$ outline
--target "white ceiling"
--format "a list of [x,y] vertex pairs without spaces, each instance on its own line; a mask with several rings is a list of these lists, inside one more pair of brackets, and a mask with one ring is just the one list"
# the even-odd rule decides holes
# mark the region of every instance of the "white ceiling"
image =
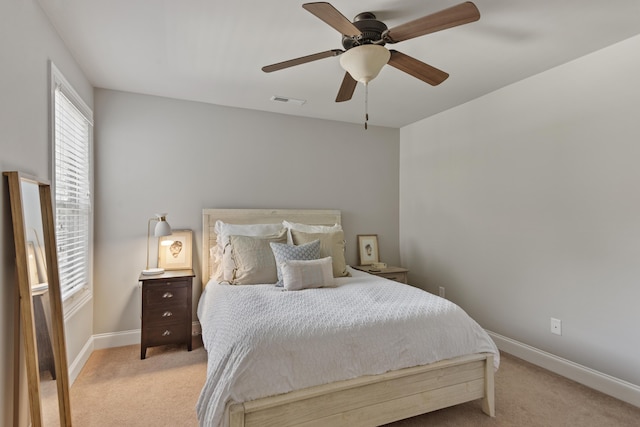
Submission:
[[[38,0],[91,82],[96,87],[317,118],[362,123],[364,118],[364,88],[360,83],[351,101],[337,104],[334,100],[344,74],[337,56],[267,74],[261,71],[262,66],[326,50],[342,48],[340,34],[301,7],[304,1],[278,0]],[[395,44],[393,48],[448,72],[451,77],[434,88],[388,65],[369,86],[369,116],[371,125],[401,127],[473,99],[507,85],[640,33],[640,0],[473,0],[482,15],[479,21]],[[374,12],[389,28],[457,4],[462,0],[364,0],[360,1],[332,0],[332,4],[349,19],[364,11]],[[305,105],[271,102],[272,95],[304,99]]]

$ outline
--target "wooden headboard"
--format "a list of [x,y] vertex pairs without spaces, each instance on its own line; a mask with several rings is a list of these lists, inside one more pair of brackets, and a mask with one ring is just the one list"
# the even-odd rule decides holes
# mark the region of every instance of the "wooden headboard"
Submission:
[[314,225],[328,225],[341,224],[341,212],[337,210],[303,210],[281,209],[203,209],[203,224],[202,276],[202,284],[204,288],[217,267],[210,256],[210,248],[216,245],[217,238],[214,227],[217,220],[232,224],[256,224],[279,223],[285,220],[292,222]]

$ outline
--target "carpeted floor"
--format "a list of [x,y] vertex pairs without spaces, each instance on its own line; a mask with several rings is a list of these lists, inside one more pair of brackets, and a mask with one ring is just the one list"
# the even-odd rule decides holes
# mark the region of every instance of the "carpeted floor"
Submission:
[[[71,389],[71,401],[74,426],[197,426],[195,405],[206,375],[206,351],[196,343],[192,352],[187,352],[184,348],[170,346],[149,348],[146,360],[140,360],[138,345],[94,351]],[[476,401],[387,425],[401,427],[436,426],[474,427],[493,426],[525,427],[578,426],[583,427],[640,426],[640,408],[622,402],[563,378],[509,355],[502,353],[502,365],[496,374],[496,417],[492,419],[482,413],[480,401]]]

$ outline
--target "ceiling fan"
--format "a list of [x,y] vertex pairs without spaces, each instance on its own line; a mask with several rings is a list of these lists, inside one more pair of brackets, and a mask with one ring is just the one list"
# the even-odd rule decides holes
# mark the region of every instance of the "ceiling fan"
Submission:
[[371,12],[359,13],[352,23],[328,2],[303,3],[302,7],[341,33],[343,49],[334,49],[277,63],[263,67],[262,70],[267,73],[326,58],[340,55],[340,64],[346,71],[335,102],[349,101],[352,97],[358,81],[366,84],[377,76],[384,65],[388,64],[435,87],[450,76],[445,72],[398,51],[385,49],[384,44],[392,44],[453,27],[476,21],[481,17],[476,6],[471,2],[465,2],[457,5],[397,26],[390,29]]

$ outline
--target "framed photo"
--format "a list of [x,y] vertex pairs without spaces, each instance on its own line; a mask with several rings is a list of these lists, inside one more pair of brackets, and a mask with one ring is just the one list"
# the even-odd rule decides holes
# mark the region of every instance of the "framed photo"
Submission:
[[377,235],[358,235],[358,245],[359,261],[359,265],[368,265],[379,262],[378,237]]
[[160,237],[158,241],[158,267],[168,270],[183,270],[192,268],[192,230],[173,230],[172,235]]

